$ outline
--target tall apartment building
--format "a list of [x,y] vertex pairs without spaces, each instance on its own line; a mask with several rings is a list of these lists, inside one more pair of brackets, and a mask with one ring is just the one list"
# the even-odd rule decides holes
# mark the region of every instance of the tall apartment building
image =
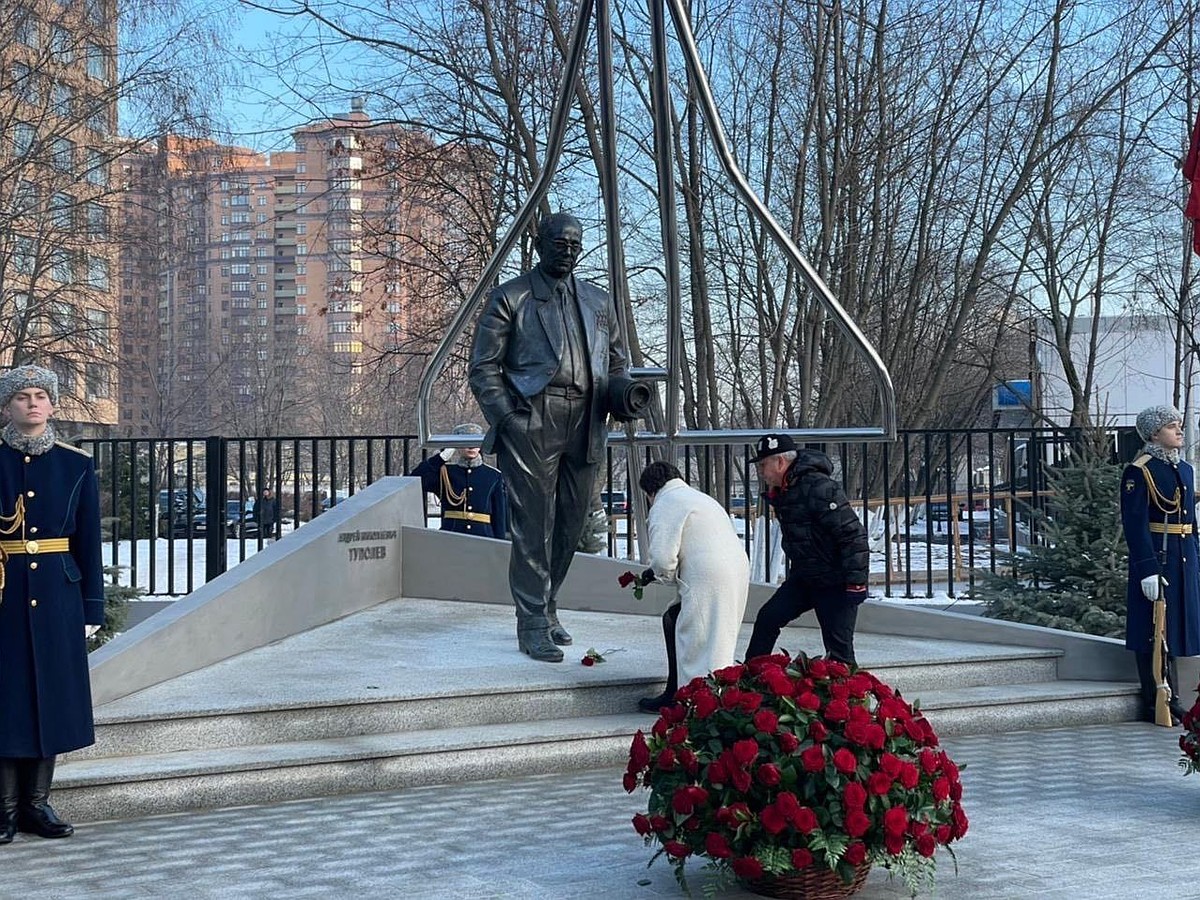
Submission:
[[[423,338],[428,318],[460,299],[450,291],[441,254],[450,247],[459,265],[448,278],[469,280],[478,271],[481,242],[463,231],[456,207],[464,202],[439,192],[438,183],[450,182],[458,194],[479,199],[488,179],[464,153],[439,149],[428,138],[390,125],[373,123],[358,103],[348,115],[296,129],[293,150],[264,156],[244,149],[170,137],[161,142],[153,161],[129,173],[136,205],[156,208],[156,238],[148,236],[142,247],[159,243],[150,279],[146,275],[147,259],[126,258],[135,285],[157,283],[155,336],[122,347],[121,424],[135,434],[270,434],[342,430],[362,402],[363,385],[387,366],[387,360]],[[123,308],[132,317],[146,307],[146,298],[133,292]],[[154,391],[139,383],[136,372],[154,371]]]
[[115,49],[117,37],[116,14],[111,0],[92,0],[69,4],[43,0],[17,0],[7,3],[0,18],[0,366],[32,361],[54,368],[60,376],[60,420],[69,423],[65,431],[95,433],[116,422],[113,339],[116,332],[116,285],[117,237],[113,232],[113,165],[122,148],[113,137],[116,127]]

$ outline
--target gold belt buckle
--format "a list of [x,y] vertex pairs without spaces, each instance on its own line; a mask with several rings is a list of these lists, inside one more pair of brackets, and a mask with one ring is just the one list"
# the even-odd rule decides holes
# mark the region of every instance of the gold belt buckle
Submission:
[[39,545],[37,540],[29,540],[25,542],[25,551],[29,554],[37,554],[39,551]]

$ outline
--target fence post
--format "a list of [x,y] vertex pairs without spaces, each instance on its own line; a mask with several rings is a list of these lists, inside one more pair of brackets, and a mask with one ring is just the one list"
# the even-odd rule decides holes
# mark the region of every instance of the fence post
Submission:
[[227,445],[224,437],[210,436],[205,439],[206,495],[206,582],[214,580],[227,570],[227,547],[225,531],[226,489],[226,459]]

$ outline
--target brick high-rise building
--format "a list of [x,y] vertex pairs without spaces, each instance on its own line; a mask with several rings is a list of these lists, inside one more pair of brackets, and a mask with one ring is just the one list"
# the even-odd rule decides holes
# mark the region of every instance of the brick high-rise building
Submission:
[[[138,206],[157,209],[156,238],[147,236],[143,249],[159,242],[151,280],[146,279],[147,258],[126,257],[145,285],[157,281],[157,335],[123,348],[122,424],[134,433],[224,433],[245,435],[332,431],[355,427],[352,416],[366,405],[358,393],[390,356],[432,340],[425,327],[462,298],[448,286],[477,275],[485,247],[458,213],[468,206],[477,214],[489,180],[466,153],[436,146],[429,138],[392,125],[373,123],[357,103],[349,114],[295,130],[293,150],[264,156],[243,149],[171,137],[162,142],[153,160],[127,168]],[[155,371],[155,390],[147,390],[135,373]],[[147,303],[134,292],[129,313],[135,316]],[[448,249],[454,263],[449,271],[441,254]],[[454,185],[451,197],[440,186]]]
[[111,0],[63,4],[46,0],[17,0],[7,3],[0,18],[0,365],[38,361],[60,373],[60,422],[67,422],[66,433],[95,433],[116,422],[113,339],[116,333],[116,281],[117,237],[113,232],[113,163],[122,148],[115,138],[117,89],[115,85],[116,14]]

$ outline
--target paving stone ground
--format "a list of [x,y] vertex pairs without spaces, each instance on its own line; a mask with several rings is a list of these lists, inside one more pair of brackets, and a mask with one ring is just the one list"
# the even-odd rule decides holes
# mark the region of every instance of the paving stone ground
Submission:
[[[84,825],[67,841],[45,841],[23,836],[0,850],[0,899],[59,898],[430,898],[460,900],[491,898],[639,898],[684,897],[663,860],[646,868],[650,854],[628,822],[645,805],[644,794],[626,795],[620,786],[620,771],[605,770],[566,776],[541,776]],[[964,801],[972,826],[957,850],[958,872],[949,856],[941,852],[936,897],[952,900],[1200,898],[1200,777],[1183,778],[1176,764],[1178,731],[1131,724],[954,738],[945,744],[964,770]],[[903,898],[903,887],[875,870],[859,899]],[[703,867],[690,865],[693,896],[704,896]],[[715,894],[723,898],[752,896],[733,887]]]

